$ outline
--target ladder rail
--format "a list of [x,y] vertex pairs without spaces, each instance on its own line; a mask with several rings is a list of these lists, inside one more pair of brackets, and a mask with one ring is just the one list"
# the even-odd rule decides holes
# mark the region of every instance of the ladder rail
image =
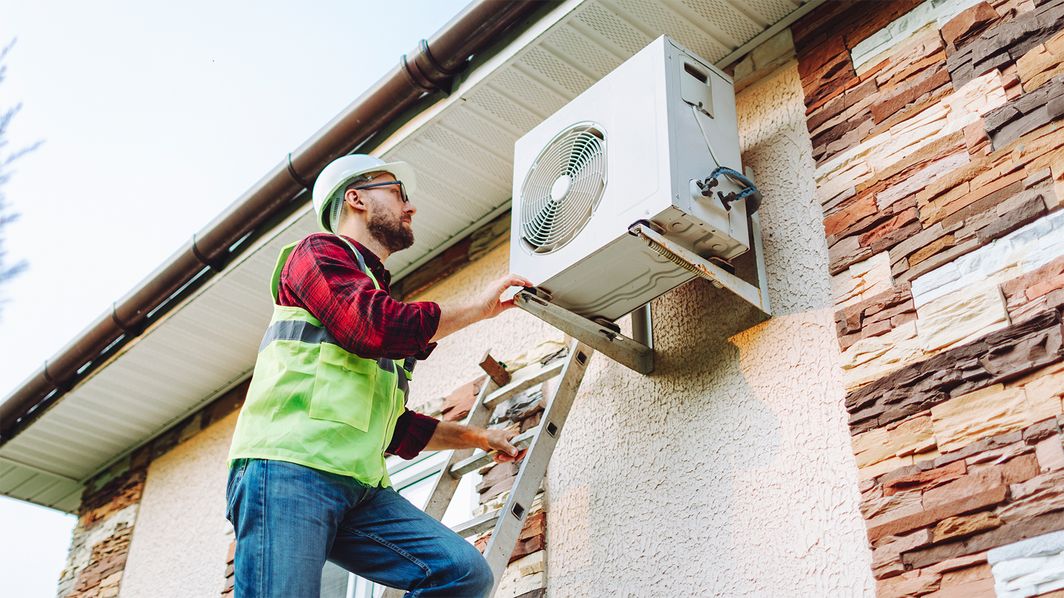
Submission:
[[[489,377],[463,424],[485,427],[498,404],[545,381],[561,377],[556,388],[547,399],[539,425],[516,436],[512,442],[519,448],[528,447],[504,507],[484,514],[451,528],[464,537],[493,530],[484,554],[495,579],[490,597],[497,591],[535,497],[538,493],[559,436],[578,391],[594,349],[577,340],[571,344],[568,355],[563,359],[499,388]],[[424,512],[438,520],[442,519],[453,498],[462,477],[491,462],[495,453],[469,449],[453,450],[436,481]],[[402,590],[387,588],[382,598],[398,598],[404,595]]]
[[577,395],[594,350],[580,341],[574,341],[567,357],[560,381],[541,416],[540,431],[534,438],[521,464],[519,472],[504,506],[498,513],[498,519],[484,553],[494,577],[494,584],[490,595],[494,595],[498,588],[530,509],[532,502],[539,490],[548,465],[572,405]]
[[[454,465],[471,457],[476,449],[453,449],[442,469],[442,473],[437,478],[424,509],[428,515],[438,520],[442,520],[461,480],[461,476],[455,476],[450,473]],[[495,383],[488,377],[484,383],[473,406],[462,424],[480,427],[486,427],[493,409],[486,406],[486,400],[496,388]]]

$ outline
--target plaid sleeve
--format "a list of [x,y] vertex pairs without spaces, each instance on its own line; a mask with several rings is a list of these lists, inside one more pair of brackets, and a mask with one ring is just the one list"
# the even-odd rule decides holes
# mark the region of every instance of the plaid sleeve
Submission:
[[393,299],[386,290],[376,289],[370,277],[359,269],[357,261],[347,246],[334,235],[316,234],[307,237],[293,250],[282,272],[279,296],[280,304],[302,307],[316,317],[344,349],[362,357],[374,359],[380,358],[403,359],[407,357],[427,355],[435,345],[429,342],[439,326],[440,307],[434,302],[404,303]]
[[385,452],[391,454],[397,455],[404,459],[409,460],[417,456],[425,447],[433,435],[439,423],[437,419],[407,410],[398,417],[391,442]]

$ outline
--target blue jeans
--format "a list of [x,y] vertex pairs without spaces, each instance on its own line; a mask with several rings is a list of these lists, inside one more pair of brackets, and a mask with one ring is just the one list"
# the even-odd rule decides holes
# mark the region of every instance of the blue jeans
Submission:
[[230,469],[227,485],[227,518],[234,526],[237,542],[235,556],[235,593],[237,598],[285,597],[319,597],[322,571],[326,559],[349,571],[383,585],[409,590],[408,597],[479,597],[488,595],[494,582],[488,563],[476,548],[435,519],[425,514],[392,489],[370,487],[349,478],[282,461],[253,459],[237,461]]

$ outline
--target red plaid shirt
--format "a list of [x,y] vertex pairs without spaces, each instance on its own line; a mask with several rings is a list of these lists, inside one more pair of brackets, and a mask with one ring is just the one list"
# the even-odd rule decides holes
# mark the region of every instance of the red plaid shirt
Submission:
[[[412,356],[424,360],[437,344],[429,342],[436,332],[440,318],[440,307],[434,302],[402,303],[389,295],[390,274],[376,255],[353,239],[346,237],[358,250],[381,287],[376,289],[370,277],[360,270],[357,260],[346,244],[334,234],[316,233],[308,236],[295,247],[281,272],[278,297],[279,304],[303,308],[317,318],[344,349],[364,358],[404,359]],[[392,441],[385,452],[411,459],[424,449],[439,423],[437,419],[406,410],[398,419]]]

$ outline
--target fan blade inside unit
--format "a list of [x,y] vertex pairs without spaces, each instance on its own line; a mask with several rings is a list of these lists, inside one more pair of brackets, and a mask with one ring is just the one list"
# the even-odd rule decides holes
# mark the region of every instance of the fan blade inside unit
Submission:
[[563,202],[553,200],[548,198],[541,209],[529,220],[525,229],[526,234],[536,253],[547,253],[553,250],[558,241],[555,234],[558,225],[559,213]]
[[586,168],[587,164],[598,154],[598,139],[589,135],[581,135],[573,139],[570,149],[568,161],[566,168],[566,174],[573,176]]
[[533,237],[542,242],[546,242],[552,236],[554,225],[558,215],[562,202],[557,202],[549,197],[545,203],[529,221],[527,228],[533,232]]

